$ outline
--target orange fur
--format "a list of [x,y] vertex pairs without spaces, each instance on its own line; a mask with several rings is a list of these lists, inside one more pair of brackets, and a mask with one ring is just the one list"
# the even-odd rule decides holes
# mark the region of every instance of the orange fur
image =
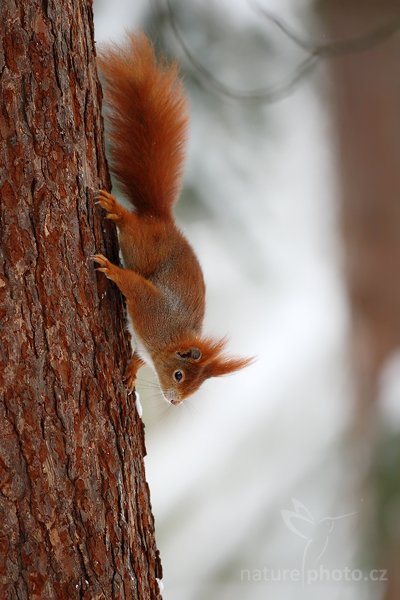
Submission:
[[[142,35],[130,35],[129,45],[123,48],[113,47],[101,55],[100,64],[106,83],[105,96],[109,111],[112,168],[134,208],[134,213],[125,209],[107,191],[100,191],[97,196],[98,202],[107,212],[107,217],[117,224],[125,268],[116,267],[100,254],[93,257],[102,272],[117,285],[126,298],[128,312],[132,321],[137,348],[127,369],[128,387],[133,390],[137,370],[144,361],[154,365],[163,394],[170,403],[177,404],[197,389],[206,378],[227,374],[249,365],[250,359],[232,358],[222,355],[226,340],[215,340],[201,335],[205,306],[205,288],[201,269],[193,250],[174,222],[171,210],[179,189],[184,154],[183,149],[187,125],[186,100],[175,66],[160,65],[148,40]],[[180,381],[175,380],[179,371]]]

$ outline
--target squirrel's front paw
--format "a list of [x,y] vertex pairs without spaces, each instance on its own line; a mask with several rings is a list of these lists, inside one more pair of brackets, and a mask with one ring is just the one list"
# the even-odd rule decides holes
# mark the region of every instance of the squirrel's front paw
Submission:
[[96,204],[98,204],[107,211],[106,218],[114,221],[118,221],[122,220],[123,216],[123,209],[118,203],[115,197],[109,193],[105,190],[98,190],[95,195]]
[[125,374],[125,378],[126,386],[128,390],[128,394],[131,394],[135,388],[135,385],[137,376],[137,372],[140,367],[144,364],[142,359],[135,353],[134,353],[129,362],[126,368]]

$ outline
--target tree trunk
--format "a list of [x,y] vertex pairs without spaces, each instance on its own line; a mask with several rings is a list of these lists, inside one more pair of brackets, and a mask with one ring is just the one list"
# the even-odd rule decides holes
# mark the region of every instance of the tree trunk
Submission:
[[[348,287],[353,317],[354,356],[358,372],[360,407],[360,421],[376,420],[376,413],[369,413],[368,407],[377,397],[380,376],[385,363],[400,347],[400,76],[400,37],[398,32],[378,45],[356,54],[347,54],[331,61],[329,72],[332,78],[332,92],[338,153],[339,178],[341,186],[343,226]],[[320,0],[324,21],[330,38],[340,40],[362,35],[388,23],[399,22],[400,14],[398,0]],[[388,485],[391,495],[385,507],[392,506],[391,513],[383,514],[382,506],[377,508],[376,522],[381,523],[386,519],[386,525],[393,533],[381,557],[382,565],[389,572],[385,599],[390,600],[400,599],[400,582],[399,563],[400,539],[398,527],[399,503],[392,490],[397,487]],[[391,475],[398,482],[398,474],[391,454]],[[373,543],[378,546],[376,535]]]
[[0,7],[0,187],[1,191],[0,344],[0,599],[106,599],[117,598],[154,599],[159,597],[156,577],[161,577],[161,567],[154,539],[154,526],[143,462],[145,451],[142,423],[135,409],[134,398],[127,396],[122,379],[130,348],[124,328],[123,304],[118,290],[102,276],[97,277],[89,256],[97,251],[104,252],[114,263],[118,261],[117,237],[113,226],[102,218],[101,210],[93,207],[93,190],[110,184],[104,154],[101,91],[96,70],[91,1],[81,0],[2,0]]
[[[389,36],[386,40],[362,52],[346,54],[330,61],[335,131],[337,138],[339,176],[342,199],[342,219],[345,242],[347,277],[352,307],[357,361],[359,366],[363,400],[373,399],[380,369],[390,354],[400,346],[400,279],[399,275],[400,253],[400,87],[399,68],[400,39],[398,30],[396,35]],[[320,0],[330,39],[343,40],[365,34],[400,17],[398,0]]]

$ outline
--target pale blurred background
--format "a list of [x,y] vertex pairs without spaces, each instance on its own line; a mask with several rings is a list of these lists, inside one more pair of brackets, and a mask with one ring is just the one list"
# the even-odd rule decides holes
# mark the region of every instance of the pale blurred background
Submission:
[[[158,48],[180,62],[191,105],[191,128],[183,191],[176,218],[196,250],[204,270],[209,295],[205,331],[218,337],[228,333],[232,353],[258,356],[255,365],[235,375],[207,382],[199,393],[179,408],[168,407],[149,384],[151,373],[142,369],[140,385],[147,443],[146,467],[164,572],[164,600],[273,600],[308,599],[373,600],[399,598],[400,530],[400,354],[399,298],[400,247],[400,140],[399,15],[395,2],[311,2],[307,0],[171,0],[172,16],[165,1],[94,0],[96,42],[122,41],[125,30],[144,29]],[[270,11],[311,46],[311,52],[290,38],[262,8]],[[196,61],[212,74],[203,76]],[[183,49],[173,25],[188,47]],[[299,69],[315,65],[298,78]]]

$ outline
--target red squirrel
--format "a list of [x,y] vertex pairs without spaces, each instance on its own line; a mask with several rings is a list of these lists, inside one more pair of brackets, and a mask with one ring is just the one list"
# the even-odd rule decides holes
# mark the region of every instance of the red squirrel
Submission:
[[175,65],[157,61],[153,48],[144,34],[131,34],[125,47],[111,46],[99,55],[99,64],[105,83],[105,96],[108,112],[111,170],[116,177],[126,198],[132,203],[133,211],[124,209],[111,194],[103,190],[96,194],[97,201],[117,227],[124,268],[114,265],[100,253],[92,257],[99,266],[97,270],[102,272],[116,284],[126,299],[128,313],[132,323],[134,352],[127,369],[127,385],[130,392],[134,390],[137,371],[145,362],[155,369],[163,396],[171,404],[178,404],[198,389],[205,379],[230,373],[248,365],[252,359],[228,357],[223,354],[225,341],[202,336],[202,325],[205,309],[205,286],[201,268],[193,250],[175,223],[172,210],[180,190],[188,123],[187,99]]

